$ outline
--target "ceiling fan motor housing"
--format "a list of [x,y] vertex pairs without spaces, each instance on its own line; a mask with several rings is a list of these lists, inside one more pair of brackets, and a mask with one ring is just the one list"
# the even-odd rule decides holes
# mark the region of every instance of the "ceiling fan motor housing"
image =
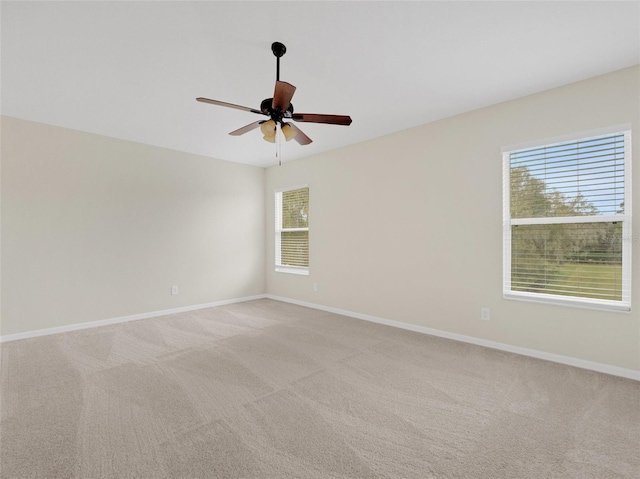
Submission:
[[267,98],[262,101],[260,106],[260,110],[266,115],[270,116],[270,118],[277,122],[281,122],[283,118],[291,118],[294,110],[293,105],[290,103],[287,109],[283,112],[272,108],[273,98]]

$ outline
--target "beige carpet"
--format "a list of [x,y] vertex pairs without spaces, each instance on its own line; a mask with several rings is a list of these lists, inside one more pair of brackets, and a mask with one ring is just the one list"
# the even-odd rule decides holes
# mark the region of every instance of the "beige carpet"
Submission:
[[575,368],[401,330],[271,300],[260,300],[164,317],[2,344],[0,458],[2,478],[429,478],[640,478],[640,383]]

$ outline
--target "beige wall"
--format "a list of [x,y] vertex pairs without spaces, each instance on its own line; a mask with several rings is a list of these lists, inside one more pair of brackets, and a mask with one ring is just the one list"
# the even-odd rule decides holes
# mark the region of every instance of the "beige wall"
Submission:
[[[502,182],[501,147],[632,122],[634,143],[640,138],[640,67],[636,67],[439,121],[335,151],[269,169],[246,166],[12,118],[2,117],[1,211],[2,279],[0,334],[5,335],[266,293],[451,332],[640,371],[640,183],[639,146],[634,144],[634,232],[632,313],[614,313],[502,299]],[[310,184],[311,243],[310,276],[274,273],[273,189],[302,184]],[[491,307],[491,321],[479,321],[479,307]],[[180,295],[170,295],[172,284],[180,285]]]
[[[199,304],[264,293],[264,169],[11,118],[2,117],[2,200],[2,312],[0,333],[4,335]],[[171,285],[179,285],[179,295],[170,295]]]
[[[635,67],[505,103],[499,104],[267,170],[266,181],[266,286],[270,294],[479,338],[640,371],[640,166],[637,159],[640,148],[640,67]],[[634,232],[632,313],[615,313],[502,299],[502,173],[501,148],[505,146],[601,128],[625,123],[633,123],[633,172]],[[300,276],[274,272],[273,189],[300,184],[310,185],[310,276]],[[480,307],[491,307],[491,321],[479,320]],[[319,292],[313,292],[313,283],[319,283]]]

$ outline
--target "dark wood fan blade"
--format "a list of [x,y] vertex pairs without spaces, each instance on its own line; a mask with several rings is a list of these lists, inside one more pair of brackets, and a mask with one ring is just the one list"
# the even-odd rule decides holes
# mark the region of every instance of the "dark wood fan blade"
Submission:
[[310,114],[307,113],[294,113],[291,118],[296,121],[307,122],[332,124],[349,126],[352,122],[351,116],[341,115]]
[[210,99],[200,97],[196,98],[197,101],[211,104],[231,108],[250,112],[265,115],[262,111],[239,105],[229,103]]
[[293,139],[299,143],[301,145],[306,145],[311,143],[312,141],[309,137],[300,130],[295,124],[289,123],[292,129],[296,131],[297,133],[295,137]]
[[276,81],[275,89],[273,98],[272,105],[273,110],[279,110],[283,112],[287,110],[291,102],[291,100],[295,92],[296,87],[286,82],[280,81]]
[[262,122],[263,121],[257,121],[250,124],[244,126],[236,130],[229,133],[229,135],[235,136],[239,136],[255,129],[259,127]]

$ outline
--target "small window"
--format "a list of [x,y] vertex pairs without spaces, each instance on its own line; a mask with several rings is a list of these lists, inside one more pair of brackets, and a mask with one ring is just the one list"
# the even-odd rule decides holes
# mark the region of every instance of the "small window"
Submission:
[[275,195],[275,271],[308,275],[309,267],[309,188],[305,186],[277,191]]
[[610,134],[504,152],[504,294],[506,298],[538,300],[562,304],[630,311],[631,253],[631,189],[630,160],[631,136],[629,130]]

